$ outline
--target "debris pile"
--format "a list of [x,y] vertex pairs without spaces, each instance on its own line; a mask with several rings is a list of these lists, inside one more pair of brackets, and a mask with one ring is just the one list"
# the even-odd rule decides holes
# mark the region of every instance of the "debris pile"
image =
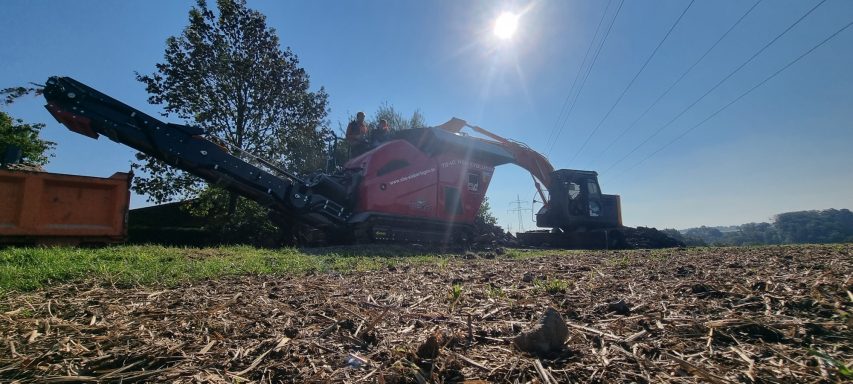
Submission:
[[654,228],[644,227],[625,227],[622,229],[625,239],[626,248],[637,249],[674,248],[672,247],[685,247],[684,243]]
[[489,246],[513,246],[517,245],[517,240],[510,232],[506,231],[498,225],[493,223],[487,223],[478,216],[474,222],[472,240],[473,245],[478,247]]
[[853,299],[853,245],[577,252],[552,257],[451,259],[446,265],[405,265],[365,272],[316,274],[301,276],[248,276],[217,279],[175,287],[118,287],[89,283],[65,284],[30,293],[10,293],[0,299],[0,380],[4,382],[386,382],[626,382],[649,383],[704,382],[834,382],[849,379],[853,350],[850,316]]

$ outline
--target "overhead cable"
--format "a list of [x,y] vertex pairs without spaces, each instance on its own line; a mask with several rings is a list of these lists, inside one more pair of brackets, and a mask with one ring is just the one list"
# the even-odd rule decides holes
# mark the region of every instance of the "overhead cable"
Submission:
[[728,80],[772,45],[791,30],[815,10],[827,1],[822,0],[806,12],[790,25],[732,71],[730,72],[702,95],[682,110],[674,117],[655,131],[626,154],[606,169],[604,172],[605,173],[612,169],[623,161],[638,149],[644,145],[677,120],[693,107]]
[[583,59],[579,67],[561,108],[555,123],[550,132],[546,143],[550,143],[559,126],[559,124],[568,107],[571,96],[574,92],[575,86],[586,63],[595,41],[612,2],[612,0],[609,0],[595,30],[593,37],[590,42]]
[[585,148],[592,138],[598,131],[609,116],[624,97],[640,75],[645,69],[654,57],[660,48],[668,38],[690,8],[696,0],[691,0],[668,30],[649,56],[624,89],[606,113],[589,134],[579,149],[569,161],[570,164]]
[[665,149],[711,119],[724,110],[781,73],[829,41],[848,28],[853,26],[853,22],[850,22],[835,32],[776,71],[772,74],[743,93],[722,107],[717,110],[701,121],[683,132],[679,135],[648,155],[638,162],[621,173],[632,170],[644,162]]
[[727,31],[723,34],[690,66],[662,93],[630,124],[626,126],[617,136],[614,140],[611,140],[605,148],[597,155],[595,160],[600,158],[617,142],[644,117],[677,85],[701,62],[705,59],[710,52],[714,50],[724,38],[751,13],[762,0],[758,0],[733,24],[729,27]]
[[546,157],[553,149],[555,143],[557,142],[562,131],[569,119],[573,111],[579,96],[583,90],[583,89],[590,74],[596,63],[600,53],[607,40],[624,3],[624,0],[621,0],[613,18],[610,23],[606,32],[593,57],[593,59],[581,82],[579,89],[573,100],[568,113],[563,121],[563,123],[559,128],[546,153]]

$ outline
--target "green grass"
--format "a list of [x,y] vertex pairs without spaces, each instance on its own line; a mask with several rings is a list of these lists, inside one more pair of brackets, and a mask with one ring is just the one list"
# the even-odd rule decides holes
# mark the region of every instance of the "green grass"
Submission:
[[607,259],[606,264],[613,267],[625,268],[629,266],[630,262],[628,254],[621,254],[621,255]]
[[534,285],[535,289],[540,291],[544,291],[551,294],[565,293],[570,287],[570,282],[560,279],[549,279],[547,280],[535,280]]
[[853,379],[853,369],[850,368],[842,362],[834,359],[825,353],[817,350],[809,349],[809,354],[815,356],[819,357],[825,361],[829,365],[835,368],[838,372],[839,376],[848,379]]
[[507,297],[506,292],[501,287],[497,286],[490,285],[486,287],[486,296],[492,299],[502,299]]
[[463,291],[463,286],[460,284],[453,284],[450,289],[448,296],[449,300],[454,303],[460,299],[462,295]]
[[328,248],[302,250],[291,248],[273,250],[239,246],[211,248],[183,248],[152,246],[116,246],[98,249],[64,248],[12,248],[0,249],[0,293],[11,291],[26,291],[57,283],[93,279],[104,283],[122,286],[145,285],[173,285],[189,281],[225,276],[259,274],[274,275],[303,274],[309,272],[345,272],[374,270],[400,264],[446,264],[449,255],[400,247],[366,247]]
[[582,255],[591,252],[595,252],[597,251],[579,250],[571,250],[549,249],[518,249],[508,248],[504,257],[508,258],[521,260],[531,258],[535,258],[549,256],[565,256]]
[[[275,249],[260,249],[244,246],[229,246],[209,248],[180,248],[148,245],[150,246],[116,246],[94,249],[62,247],[48,248],[20,248],[12,247],[0,249],[0,294],[11,291],[28,291],[55,284],[88,280],[119,286],[154,285],[172,286],[190,281],[237,275],[296,275],[311,272],[345,272],[374,270],[404,264],[430,264],[441,270],[454,261],[458,253],[438,252],[434,249],[423,247],[376,245],[300,249],[291,248]],[[502,259],[524,259],[551,256],[570,256],[586,251],[508,249]]]

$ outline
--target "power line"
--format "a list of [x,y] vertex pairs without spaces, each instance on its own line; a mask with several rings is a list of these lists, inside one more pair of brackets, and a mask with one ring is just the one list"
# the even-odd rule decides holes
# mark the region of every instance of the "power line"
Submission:
[[612,29],[624,3],[624,0],[621,0],[613,18],[610,23],[606,32],[594,55],[591,63],[583,78],[579,89],[573,100],[568,113],[563,121],[563,123],[558,130],[556,135],[552,141],[546,154],[546,158],[553,149],[555,143],[557,142],[562,131],[569,119],[573,110],[590,74],[596,63],[600,53],[609,36]]
[[654,57],[660,48],[668,38],[690,8],[696,0],[691,0],[666,33],[640,68],[627,85],[620,95],[586,138],[580,148],[570,160],[570,164],[583,151],[594,135],[600,128],[629,90],[643,71]]
[[722,35],[689,67],[661,94],[629,125],[628,125],[619,133],[615,139],[610,141],[606,148],[597,155],[595,160],[600,158],[617,142],[644,117],[678,84],[713,50],[717,47],[722,40],[738,25],[753,11],[762,0],[758,0],[733,24],[729,27],[727,31]]
[[850,22],[793,60],[788,63],[760,82],[741,94],[736,98],[717,110],[713,113],[695,125],[686,130],[676,137],[645,157],[634,165],[622,172],[623,173],[635,168],[658,153],[685,136],[689,133],[714,117],[721,112],[784,71],[818,48],[826,43],[848,28],[853,26],[853,22]]
[[721,85],[752,61],[784,35],[792,29],[815,10],[827,1],[822,0],[810,9],[793,23],[771,40],[749,58],[724,77],[701,96],[681,111],[674,117],[665,124],[658,128],[653,134],[649,136],[621,158],[614,163],[603,172],[605,173],[612,169],[657,135],[664,129],[670,125]]
[[571,96],[574,92],[575,86],[584,66],[585,66],[588,57],[598,35],[608,10],[613,0],[609,0],[605,9],[601,16],[592,39],[587,49],[581,64],[578,68],[576,74],[564,101],[554,125],[549,134],[547,142],[550,143],[552,138],[557,131],[557,129],[562,118],[568,107]]
[[621,0],[612,19],[611,20],[602,40],[597,47],[590,65],[587,69],[581,81],[580,87],[573,99],[569,111],[563,120],[562,124],[560,125],[554,138],[551,142],[546,157],[552,151],[560,135],[567,124],[575,107],[581,93],[585,86],[587,79],[588,79],[607,40],[624,3],[624,0]]
[[532,211],[532,209],[528,208],[522,208],[522,203],[526,204],[526,201],[521,201],[519,196],[517,194],[517,200],[509,203],[511,204],[515,204],[515,208],[508,211],[511,213],[518,213],[518,232],[524,232],[523,219],[523,212]]

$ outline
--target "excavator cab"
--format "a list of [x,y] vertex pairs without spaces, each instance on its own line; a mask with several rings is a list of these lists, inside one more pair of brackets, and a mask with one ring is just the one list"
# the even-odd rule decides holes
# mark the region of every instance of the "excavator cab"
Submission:
[[615,228],[621,226],[619,197],[615,195],[605,195],[601,193],[596,172],[579,170],[561,169],[550,173],[551,184],[548,188],[549,198],[549,203],[541,208],[536,215],[537,227],[559,228],[567,232],[581,230],[590,230],[604,228]]

